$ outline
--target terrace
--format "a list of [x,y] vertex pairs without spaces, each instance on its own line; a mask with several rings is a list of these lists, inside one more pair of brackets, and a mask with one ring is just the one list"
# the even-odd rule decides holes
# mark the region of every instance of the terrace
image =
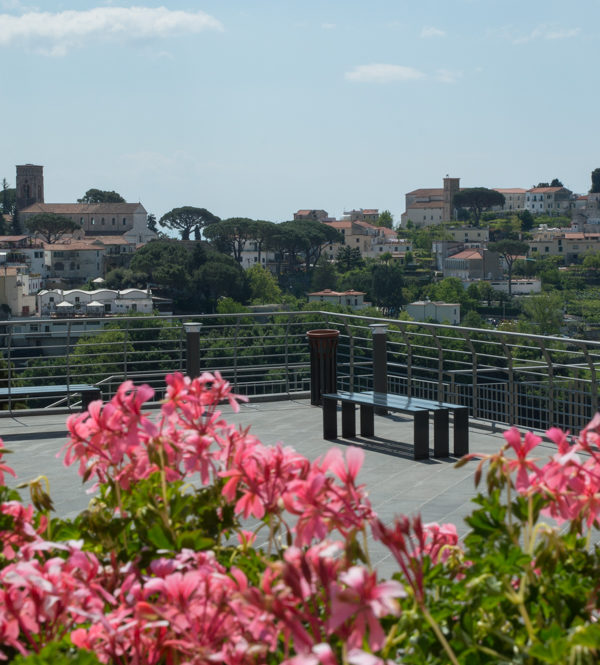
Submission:
[[[337,385],[343,390],[370,390],[378,379],[373,373],[373,324],[387,323],[387,391],[463,404],[470,408],[470,450],[485,453],[496,452],[503,442],[501,432],[513,423],[521,428],[542,431],[553,424],[576,432],[590,420],[598,405],[597,369],[600,362],[600,343],[430,324],[418,324],[317,311],[297,313],[206,315],[187,317],[125,317],[80,321],[39,320],[33,323],[5,321],[0,329],[5,355],[0,377],[1,386],[92,382],[101,388],[104,399],[109,399],[123,379],[154,386],[158,408],[166,372],[218,371],[234,385],[234,391],[250,398],[236,415],[227,404],[222,410],[227,420],[246,427],[267,445],[283,442],[312,459],[325,453],[331,445],[357,445],[365,449],[365,463],[359,479],[367,484],[373,506],[384,522],[399,513],[421,513],[425,521],[454,522],[465,533],[462,518],[470,511],[475,464],[453,469],[454,458],[414,461],[409,443],[412,439],[412,417],[378,416],[375,439],[323,441],[320,407],[310,405],[310,360],[306,332],[319,327],[340,330],[337,358]],[[37,400],[8,399],[0,413],[0,434],[13,453],[9,458],[21,481],[47,474],[58,514],[72,517],[90,501],[73,469],[65,469],[56,456],[66,439],[65,414],[79,411],[79,403],[65,398],[47,403]],[[384,573],[392,563],[375,547],[375,557]],[[203,324],[197,331],[183,325],[189,322]]]

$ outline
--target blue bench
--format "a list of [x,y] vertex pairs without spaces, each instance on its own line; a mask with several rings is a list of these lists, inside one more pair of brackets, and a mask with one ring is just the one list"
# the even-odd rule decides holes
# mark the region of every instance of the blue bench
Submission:
[[429,412],[434,413],[434,457],[449,457],[449,412],[453,411],[454,433],[454,456],[461,457],[469,452],[468,408],[461,405],[412,397],[367,391],[365,392],[340,392],[323,394],[323,437],[329,440],[337,438],[337,401],[342,403],[342,437],[347,438],[356,437],[355,406],[360,405],[360,436],[370,437],[374,436],[374,418],[375,410],[391,411],[414,414],[413,442],[415,459],[425,459],[429,457]]
[[0,401],[16,402],[20,398],[43,397],[54,397],[69,396],[73,394],[81,394],[81,399],[82,411],[86,411],[91,401],[101,399],[101,391],[97,386],[84,384],[67,384],[63,385],[33,386],[17,386],[9,388],[0,388]]

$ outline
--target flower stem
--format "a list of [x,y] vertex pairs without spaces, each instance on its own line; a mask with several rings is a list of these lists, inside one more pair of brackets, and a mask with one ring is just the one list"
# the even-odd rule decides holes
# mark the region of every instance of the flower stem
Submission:
[[443,634],[439,626],[435,620],[423,604],[421,608],[425,617],[445,651],[450,661],[454,665],[460,665],[459,662],[450,645]]

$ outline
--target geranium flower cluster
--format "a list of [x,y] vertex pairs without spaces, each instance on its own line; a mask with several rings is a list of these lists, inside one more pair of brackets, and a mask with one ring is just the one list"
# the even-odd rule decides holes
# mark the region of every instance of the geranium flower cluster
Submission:
[[[205,374],[193,380],[176,373],[166,377],[166,392],[160,413],[152,418],[143,405],[155,395],[150,387],[123,383],[110,403],[93,402],[86,413],[68,418],[70,439],[65,448],[65,465],[77,464],[83,480],[91,480],[120,528],[94,526],[93,537],[83,530],[79,540],[51,540],[53,533],[72,533],[80,523],[66,526],[14,498],[0,499],[0,520],[3,551],[0,557],[0,659],[40,651],[48,644],[67,638],[74,648],[91,650],[102,663],[153,665],[176,663],[242,665],[281,663],[288,665],[383,665],[409,656],[412,638],[406,629],[420,611],[444,649],[441,662],[459,662],[428,606],[445,585],[428,588],[431,571],[446,570],[457,586],[475,563],[463,556],[454,525],[423,524],[420,518],[399,517],[389,526],[378,519],[358,478],[364,453],[352,447],[344,455],[336,448],[312,462],[288,447],[264,445],[248,431],[226,423],[218,407],[226,399],[236,411],[240,400],[219,374]],[[597,519],[600,474],[599,417],[574,441],[555,428],[547,433],[559,451],[544,467],[529,456],[541,439],[529,433],[523,438],[514,428],[506,433],[507,446],[497,455],[485,458],[523,497],[542,494],[549,515],[591,526]],[[185,503],[198,495],[225,525],[227,510],[236,516],[232,526],[217,528],[208,547],[204,537],[202,549],[175,548],[160,529],[201,531],[199,524],[185,514]],[[137,523],[128,496],[150,498],[152,515],[160,517],[159,525],[136,550],[127,550]],[[370,564],[366,543],[369,533],[381,542],[399,565],[397,578],[382,581]],[[268,544],[256,550],[256,535],[267,526]],[[0,443],[0,484],[13,470],[3,462]],[[523,594],[524,583],[509,589]],[[401,630],[395,625],[406,616],[406,626]]]

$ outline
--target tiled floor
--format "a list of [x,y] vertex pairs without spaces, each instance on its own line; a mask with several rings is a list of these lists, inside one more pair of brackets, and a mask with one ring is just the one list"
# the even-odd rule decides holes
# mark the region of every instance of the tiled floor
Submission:
[[[462,520],[470,511],[470,500],[475,494],[473,475],[476,464],[472,462],[459,469],[454,468],[454,458],[413,461],[411,446],[398,441],[412,442],[412,418],[394,415],[375,418],[376,439],[366,440],[359,437],[351,442],[340,439],[335,442],[323,441],[321,409],[303,401],[294,401],[253,403],[243,406],[237,415],[227,404],[222,411],[227,420],[246,427],[264,443],[270,445],[280,442],[291,446],[311,459],[323,454],[333,445],[345,446],[351,444],[365,448],[365,462],[359,477],[367,486],[373,507],[383,521],[390,521],[395,515],[421,513],[425,521],[454,522],[462,535],[468,529]],[[19,475],[17,482],[24,482],[44,473],[49,478],[56,511],[63,516],[73,516],[86,507],[90,497],[82,486],[75,468],[65,468],[57,457],[66,440],[65,416],[48,415],[0,419],[0,434],[7,448],[14,452],[5,459]],[[504,441],[500,433],[473,427],[470,431],[470,451],[489,453],[497,451]],[[385,575],[394,570],[394,563],[376,543],[372,543],[372,557]],[[551,453],[550,445],[542,444]]]

